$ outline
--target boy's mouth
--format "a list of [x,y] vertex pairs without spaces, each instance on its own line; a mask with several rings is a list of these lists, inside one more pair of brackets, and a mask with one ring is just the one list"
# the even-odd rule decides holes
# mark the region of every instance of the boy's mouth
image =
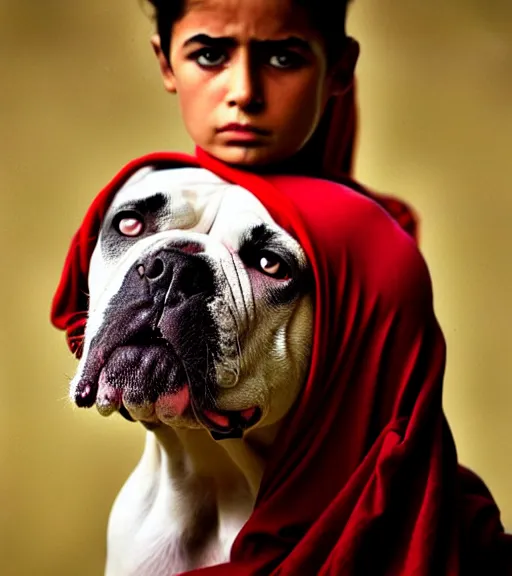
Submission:
[[266,136],[270,135],[270,131],[260,128],[254,126],[250,124],[230,123],[216,130],[219,133],[232,133],[238,136],[250,135],[255,136],[257,135],[262,136]]

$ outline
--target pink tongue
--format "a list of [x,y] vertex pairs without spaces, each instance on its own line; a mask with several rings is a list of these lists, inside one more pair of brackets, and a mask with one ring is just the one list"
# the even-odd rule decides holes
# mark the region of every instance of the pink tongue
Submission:
[[241,412],[241,416],[248,422],[254,415],[256,411],[256,407],[254,407],[245,410]]
[[220,426],[221,427],[225,428],[229,427],[230,423],[228,417],[209,410],[205,410],[204,413],[206,417],[214,423]]

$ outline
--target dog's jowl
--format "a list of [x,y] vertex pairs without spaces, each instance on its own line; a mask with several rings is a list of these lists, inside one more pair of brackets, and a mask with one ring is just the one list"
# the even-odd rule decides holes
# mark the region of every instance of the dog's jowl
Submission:
[[296,399],[307,376],[312,334],[312,299],[308,265],[301,246],[274,222],[265,208],[246,190],[227,183],[203,169],[186,168],[139,171],[118,191],[104,219],[89,271],[90,309],[82,357],[71,385],[71,397],[80,406],[95,406],[103,416],[116,412],[147,427],[146,447],[141,460],[116,499],[109,522],[107,571],[108,576],[161,576],[226,561],[233,540],[251,513],[266,459],[266,454],[283,418]]

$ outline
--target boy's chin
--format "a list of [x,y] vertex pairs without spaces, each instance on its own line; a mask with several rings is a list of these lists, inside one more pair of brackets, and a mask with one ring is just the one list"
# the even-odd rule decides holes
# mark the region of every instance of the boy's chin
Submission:
[[241,168],[250,168],[256,170],[281,163],[288,156],[273,149],[271,147],[255,143],[254,144],[213,146],[210,148],[204,148],[204,150],[218,159],[228,164]]

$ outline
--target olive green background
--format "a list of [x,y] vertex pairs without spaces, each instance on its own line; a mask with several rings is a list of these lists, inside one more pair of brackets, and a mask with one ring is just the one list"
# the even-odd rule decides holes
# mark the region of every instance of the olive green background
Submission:
[[[50,301],[69,241],[92,197],[128,159],[149,151],[164,148],[190,150],[190,144],[179,121],[176,101],[163,91],[148,40],[153,27],[136,0],[0,0],[0,309],[0,572],[4,575],[101,575],[105,550],[104,535],[110,504],[141,452],[142,430],[118,418],[103,419],[94,411],[78,411],[67,401],[67,386],[75,365],[61,334],[50,327],[48,317]],[[348,28],[363,44],[358,76],[362,114],[357,174],[366,185],[404,197],[416,207],[422,217],[421,244],[433,277],[436,309],[449,345],[444,402],[462,460],[484,477],[501,506],[505,524],[512,530],[512,230],[510,223],[512,208],[512,1],[504,0],[355,0]]]

